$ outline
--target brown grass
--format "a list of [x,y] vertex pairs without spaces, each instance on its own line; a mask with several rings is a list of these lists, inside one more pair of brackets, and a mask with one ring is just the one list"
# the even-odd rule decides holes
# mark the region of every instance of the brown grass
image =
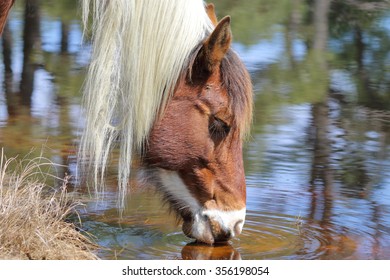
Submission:
[[72,223],[64,222],[68,216],[76,213],[76,208],[80,203],[71,202],[68,198],[66,187],[67,180],[63,180],[62,186],[55,191],[42,182],[49,178],[54,178],[44,171],[56,166],[48,160],[41,157],[30,160],[17,161],[14,157],[7,160],[1,150],[0,159],[0,259],[98,259],[92,251],[98,248],[88,237],[80,233]]

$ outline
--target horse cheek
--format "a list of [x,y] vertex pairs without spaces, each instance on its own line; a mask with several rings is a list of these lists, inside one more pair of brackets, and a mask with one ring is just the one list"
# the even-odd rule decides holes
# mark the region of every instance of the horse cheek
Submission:
[[190,166],[194,166],[203,164],[209,160],[212,152],[212,142],[209,138],[208,133],[208,125],[207,120],[194,109],[189,106],[175,106],[173,104],[168,109],[160,123],[153,128],[148,141],[148,146],[145,161],[149,165],[175,171],[186,169]]

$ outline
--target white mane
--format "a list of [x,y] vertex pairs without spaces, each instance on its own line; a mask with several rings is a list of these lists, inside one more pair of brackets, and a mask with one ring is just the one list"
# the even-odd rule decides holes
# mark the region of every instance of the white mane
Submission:
[[93,22],[92,29],[92,40],[93,44],[92,57],[84,87],[84,102],[86,118],[86,125],[81,139],[79,157],[83,164],[88,161],[95,178],[94,186],[103,185],[104,172],[114,143],[119,140],[120,156],[118,170],[118,176],[120,195],[120,206],[123,206],[123,200],[130,173],[132,155],[141,149],[160,110],[166,103],[192,50],[214,28],[206,13],[203,0],[82,0],[84,28],[91,17]]

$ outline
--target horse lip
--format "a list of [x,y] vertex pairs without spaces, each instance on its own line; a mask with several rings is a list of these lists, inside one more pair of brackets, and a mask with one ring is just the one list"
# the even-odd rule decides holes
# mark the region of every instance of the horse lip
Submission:
[[194,237],[192,238],[196,239],[196,242],[205,244],[212,245],[216,242],[213,235],[211,234],[210,236],[206,236],[202,235],[203,236]]

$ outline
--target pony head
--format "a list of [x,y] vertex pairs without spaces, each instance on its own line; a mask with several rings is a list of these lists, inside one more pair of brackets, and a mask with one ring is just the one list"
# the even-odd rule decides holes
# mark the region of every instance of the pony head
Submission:
[[229,16],[218,22],[212,5],[205,8],[202,0],[173,0],[169,1],[145,0],[119,0],[113,1],[83,0],[84,23],[88,23],[88,14],[93,16],[92,35],[92,57],[84,89],[84,104],[86,116],[86,125],[81,139],[79,158],[80,162],[87,162],[94,176],[96,186],[103,185],[104,172],[109,162],[110,151],[115,146],[119,146],[118,182],[121,207],[128,182],[133,155],[140,156],[145,176],[161,191],[176,213],[183,218],[183,230],[186,235],[206,243],[228,240],[241,232],[245,220],[246,191],[242,153],[242,143],[251,121],[252,107],[252,90],[249,75],[237,55],[230,49],[232,38]]
[[218,24],[213,32],[193,52],[187,70],[179,81],[172,97],[169,101],[160,120],[155,123],[150,134],[144,160],[146,166],[153,169],[153,177],[169,203],[183,219],[183,230],[186,235],[202,242],[211,243],[227,240],[241,233],[245,218],[246,206],[246,190],[242,152],[242,138],[249,125],[251,110],[251,85],[249,76],[239,59],[230,49],[231,40],[230,17],[225,17]]

